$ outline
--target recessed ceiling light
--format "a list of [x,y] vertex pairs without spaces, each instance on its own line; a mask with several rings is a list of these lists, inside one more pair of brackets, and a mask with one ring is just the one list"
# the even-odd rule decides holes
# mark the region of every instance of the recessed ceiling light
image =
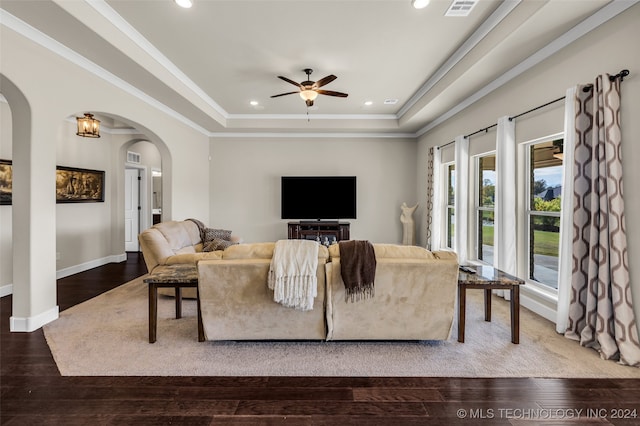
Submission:
[[179,6],[185,8],[191,8],[193,5],[193,1],[191,0],[174,0],[175,3]]
[[412,4],[415,9],[422,9],[426,7],[429,4],[430,0],[412,0]]
[[255,106],[256,106],[260,103],[258,101],[252,100],[251,102],[250,100],[250,105]]
[[398,101],[398,99],[386,99],[385,101],[384,99],[384,104],[387,105],[393,105],[397,103]]
[[365,106],[369,106],[373,104],[373,102],[371,101],[365,101],[364,104]]

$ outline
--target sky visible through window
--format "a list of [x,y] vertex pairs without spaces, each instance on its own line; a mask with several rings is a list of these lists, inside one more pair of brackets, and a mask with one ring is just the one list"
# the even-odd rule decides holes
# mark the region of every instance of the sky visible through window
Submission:
[[535,171],[535,180],[544,180],[547,184],[548,187],[554,187],[562,185],[562,166],[555,166],[553,167],[537,168]]

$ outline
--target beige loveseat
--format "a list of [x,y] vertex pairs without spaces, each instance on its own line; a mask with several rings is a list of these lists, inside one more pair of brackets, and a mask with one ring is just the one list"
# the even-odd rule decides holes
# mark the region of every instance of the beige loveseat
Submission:
[[[203,252],[203,244],[198,225],[189,219],[183,221],[170,221],[159,223],[143,231],[138,237],[143,255],[149,274],[159,265],[168,265],[182,263],[196,264],[200,260],[220,258],[221,250]],[[240,237],[231,235],[230,241],[236,243],[241,241]]]
[[[221,258],[221,250],[203,252],[203,243],[198,225],[189,219],[183,221],[170,221],[159,223],[141,232],[138,237],[142,253],[149,273],[159,266],[166,265],[189,263],[195,265],[201,260]],[[183,289],[183,297],[195,298],[196,294],[195,289]],[[160,289],[159,294],[172,295],[174,289]],[[241,238],[232,234],[229,239],[232,243],[241,242]]]

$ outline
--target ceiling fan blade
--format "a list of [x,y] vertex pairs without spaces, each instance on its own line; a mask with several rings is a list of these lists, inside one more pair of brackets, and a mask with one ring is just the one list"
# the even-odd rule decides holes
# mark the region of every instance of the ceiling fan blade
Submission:
[[346,97],[349,95],[348,94],[340,92],[324,90],[317,90],[318,95],[319,94],[331,96],[342,97]]
[[335,75],[329,75],[317,81],[314,86],[317,88],[319,88],[331,82],[337,78]]
[[291,92],[283,93],[271,96],[271,98],[279,97],[281,96],[293,94],[300,93],[299,91],[293,91]]
[[292,80],[287,78],[288,77],[281,76],[279,76],[277,77],[285,81],[298,87],[302,88],[301,84]]

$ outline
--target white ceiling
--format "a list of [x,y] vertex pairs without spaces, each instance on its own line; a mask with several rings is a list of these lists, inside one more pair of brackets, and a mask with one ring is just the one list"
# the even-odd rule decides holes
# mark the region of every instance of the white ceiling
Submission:
[[[66,0],[44,1],[1,0],[1,8],[92,62],[96,71],[107,70],[121,87],[133,86],[139,90],[138,96],[160,105],[186,123],[210,135],[238,135],[280,133],[419,135],[478,97],[505,82],[581,34],[572,27],[588,28],[587,21],[605,20],[603,10],[614,5],[608,0],[479,0],[468,17],[445,17],[451,0],[434,0],[423,10],[414,9],[409,0],[195,0],[192,9],[181,9],[171,0]],[[349,93],[347,99],[320,95],[309,111],[298,95],[269,98],[273,95],[297,89],[276,77],[282,75],[299,82],[306,79],[303,68],[314,68],[313,81],[334,73],[338,78],[322,89]],[[398,99],[396,105],[384,105],[386,99]]]

